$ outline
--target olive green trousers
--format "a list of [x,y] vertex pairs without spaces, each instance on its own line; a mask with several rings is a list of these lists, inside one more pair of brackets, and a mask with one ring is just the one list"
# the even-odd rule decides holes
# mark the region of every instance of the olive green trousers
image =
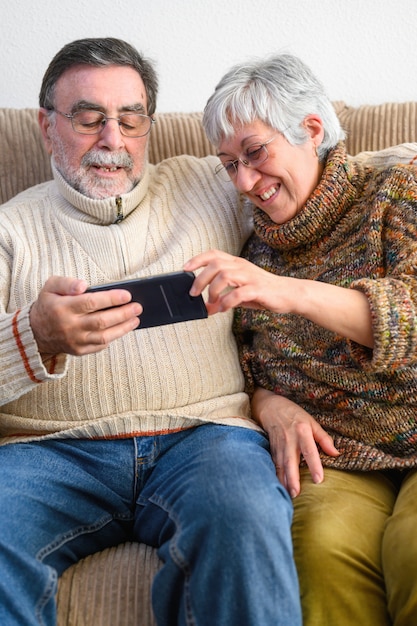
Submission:
[[304,626],[417,626],[417,469],[401,474],[393,472],[348,472],[326,468],[323,484],[313,485],[308,469],[301,469],[301,493],[294,501],[293,539],[295,560],[299,574]]

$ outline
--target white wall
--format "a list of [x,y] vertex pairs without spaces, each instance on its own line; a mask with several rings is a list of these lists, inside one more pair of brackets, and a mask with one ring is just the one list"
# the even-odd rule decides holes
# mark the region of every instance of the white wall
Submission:
[[200,111],[221,75],[234,63],[250,57],[281,51],[297,54],[309,64],[325,85],[332,100],[343,100],[352,105],[417,99],[417,0],[68,0],[64,2],[57,0],[1,0],[0,17],[0,107],[37,107],[39,88],[44,71],[52,56],[67,42],[84,37],[116,36],[125,39],[156,61],[160,79],[159,111]]

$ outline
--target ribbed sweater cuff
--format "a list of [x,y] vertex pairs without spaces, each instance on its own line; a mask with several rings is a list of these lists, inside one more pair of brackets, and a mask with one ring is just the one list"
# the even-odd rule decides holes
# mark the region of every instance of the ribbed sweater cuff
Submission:
[[[7,396],[9,401],[19,396],[28,391],[34,386],[46,380],[62,378],[66,374],[68,358],[66,355],[60,355],[43,361],[38,349],[29,321],[29,315],[30,305],[10,315],[2,316],[0,320],[0,333],[2,348],[2,361],[6,366],[0,376],[0,389],[4,390],[6,386],[8,390]],[[18,352],[20,358],[15,358]],[[1,396],[5,395],[0,392]]]

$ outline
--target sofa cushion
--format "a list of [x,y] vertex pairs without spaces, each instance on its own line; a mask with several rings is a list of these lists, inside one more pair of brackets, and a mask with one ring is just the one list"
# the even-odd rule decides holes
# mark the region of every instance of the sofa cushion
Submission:
[[[0,108],[0,204],[27,188],[51,178],[50,159],[44,148],[37,120],[37,109],[22,109]],[[401,103],[387,103],[380,105],[348,106],[344,101],[334,101],[334,108],[347,134],[346,144],[348,153],[354,155],[360,152],[380,150],[398,144],[417,141],[417,102]],[[155,163],[178,154],[191,154],[201,157],[214,153],[214,149],[205,136],[201,124],[202,112],[180,113],[175,112],[156,114],[157,122],[151,132],[149,142],[149,161]]]
[[415,143],[406,143],[390,147],[377,151],[365,151],[358,154],[353,157],[356,160],[361,161],[378,168],[385,168],[400,163],[408,164],[414,160],[417,154],[417,142]]
[[[0,205],[21,191],[36,184],[49,180],[52,176],[49,156],[44,148],[40,130],[37,119],[37,109],[22,109],[0,108]],[[204,134],[201,123],[202,113],[163,113],[156,116],[157,121],[151,132],[149,142],[149,159],[151,163],[156,163],[166,158],[182,154],[190,154],[200,157],[214,154],[214,150]]]
[[[155,549],[135,543],[127,543],[87,557],[67,570],[59,580],[58,601],[58,626],[155,626],[150,603],[151,581],[161,564]],[[417,153],[416,144],[407,142],[417,142],[417,103],[388,103],[377,106],[350,107],[343,102],[334,102],[335,109],[347,134],[347,151],[353,155],[361,154],[358,158],[371,160],[379,166],[399,161],[407,162]],[[26,188],[51,178],[49,157],[44,149],[37,121],[37,109],[0,109],[0,203],[4,202]],[[151,132],[149,150],[150,162],[156,162],[177,154],[188,153],[202,156],[213,153],[213,149],[205,137],[201,125],[202,113],[165,113],[157,115],[157,123]],[[390,146],[396,147],[377,154],[373,152]]]
[[68,569],[59,580],[58,597],[58,626],[150,626],[157,626],[151,608],[151,583],[161,564],[157,556],[156,549],[137,543],[126,543],[92,555],[83,559]]
[[417,100],[416,102],[394,103],[385,103],[378,105],[363,105],[356,108],[339,102],[335,103],[335,108],[341,123],[347,134],[346,144],[348,153],[354,155],[364,151],[374,151],[409,142],[417,142]]
[[50,179],[51,175],[50,158],[43,146],[41,135],[37,120],[37,109],[24,109],[0,108],[0,203],[4,202],[18,193],[31,186]]

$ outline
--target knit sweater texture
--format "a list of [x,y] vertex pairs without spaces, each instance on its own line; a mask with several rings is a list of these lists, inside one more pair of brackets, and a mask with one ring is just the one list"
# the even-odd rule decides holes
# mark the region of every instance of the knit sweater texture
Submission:
[[323,465],[348,470],[402,469],[417,466],[417,193],[417,174],[414,166],[400,165],[379,171],[347,157],[343,142],[329,154],[321,180],[302,210],[289,222],[279,226],[258,208],[254,210],[254,232],[242,255],[271,273],[320,281],[362,291],[369,300],[375,342],[373,350],[357,344],[308,320],[292,314],[277,314],[262,310],[239,309],[236,314],[235,326],[248,392],[259,386],[289,398],[310,413],[333,438],[341,454],[335,458],[322,454]]
[[[185,261],[200,252],[214,247],[238,255],[252,228],[251,219],[233,187],[213,176],[216,159],[183,156],[148,166],[140,183],[117,203],[115,198],[93,201],[72,189],[54,168],[54,180],[23,192],[0,208],[0,444],[44,438],[113,438],[172,432],[210,422],[254,428],[259,428],[249,417],[249,405],[231,326],[232,315],[216,315],[206,319],[132,331],[101,352],[81,357],[59,354],[53,358],[42,361],[29,322],[29,309],[48,277],[56,275],[84,278],[90,285],[181,270]],[[124,220],[114,223],[121,206]]]

